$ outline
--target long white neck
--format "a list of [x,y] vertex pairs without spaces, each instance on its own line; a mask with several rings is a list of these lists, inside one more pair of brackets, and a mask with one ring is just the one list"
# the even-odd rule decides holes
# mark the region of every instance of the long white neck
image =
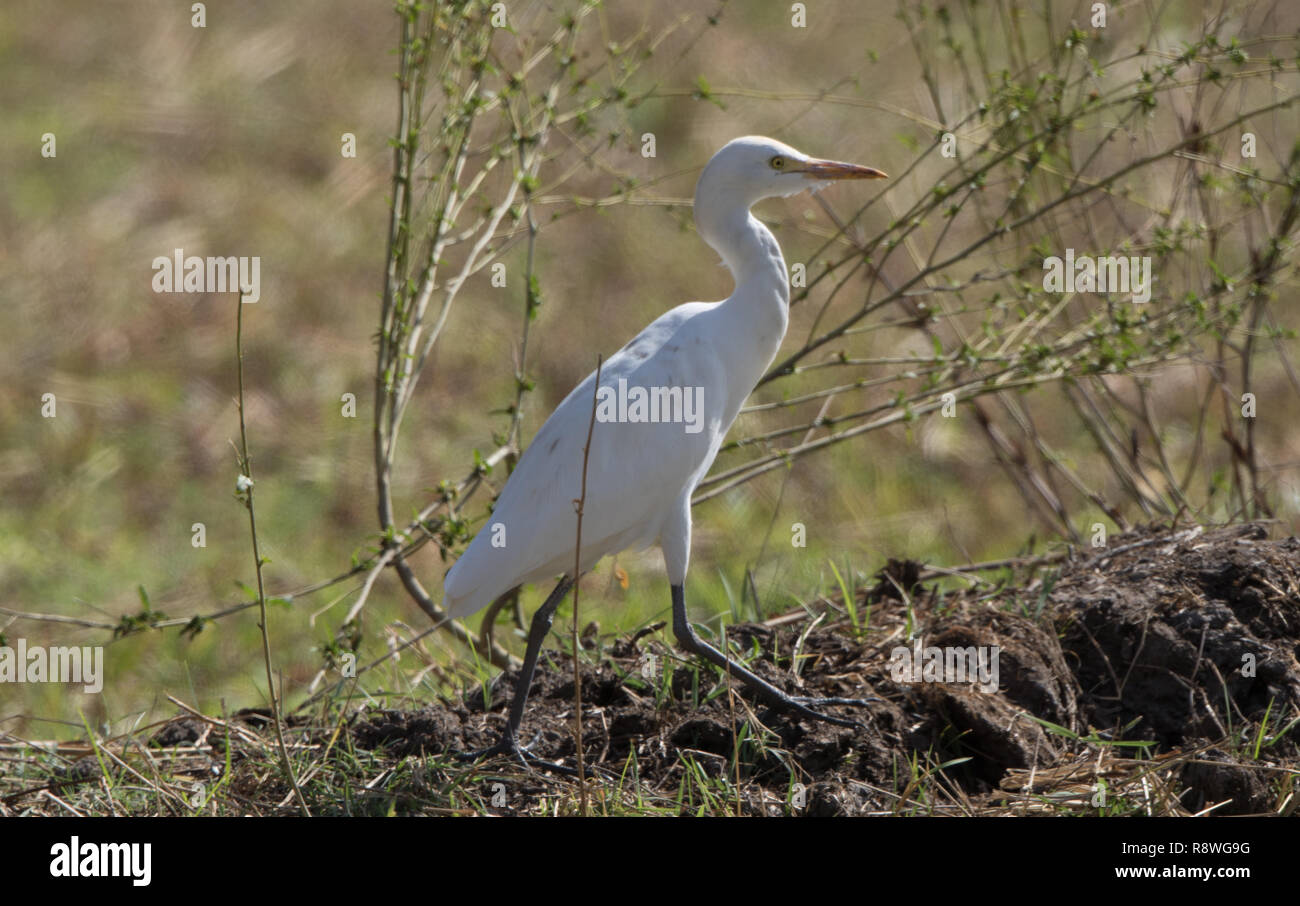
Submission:
[[717,308],[717,315],[722,322],[729,355],[729,373],[736,379],[731,393],[736,410],[773,360],[785,334],[788,322],[789,291],[786,267],[781,250],[773,234],[749,212],[749,205],[743,201],[723,206],[709,199],[706,192],[697,192],[695,214],[699,234],[720,255],[735,279],[735,291]]
[[748,203],[734,203],[724,207],[710,203],[710,199],[702,192],[697,194],[695,212],[697,227],[702,238],[717,251],[733,275],[738,289],[755,284],[761,284],[779,293],[783,308],[788,307],[788,289],[785,263],[779,246],[773,234],[750,213]]

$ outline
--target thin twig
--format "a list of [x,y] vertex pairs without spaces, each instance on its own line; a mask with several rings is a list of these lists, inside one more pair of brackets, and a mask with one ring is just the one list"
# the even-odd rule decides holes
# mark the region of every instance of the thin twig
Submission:
[[585,817],[589,814],[589,806],[585,775],[582,718],[582,700],[580,662],[579,613],[579,600],[581,579],[582,527],[587,488],[587,479],[590,450],[596,416],[603,362],[603,357],[598,355],[596,374],[593,386],[593,401],[586,442],[583,451],[582,475],[580,497],[574,501],[577,518],[574,571],[573,608],[571,634],[572,638],[575,710],[575,728],[578,776],[581,814]]
[[283,772],[294,792],[300,811],[304,817],[312,817],[296,778],[284,739],[280,705],[276,692],[272,663],[263,569],[264,562],[260,554],[254,503],[254,485],[247,436],[243,371],[242,318],[245,302],[237,295],[236,353],[237,358],[238,408],[240,431],[238,495],[248,512],[258,596],[259,622],[270,705]]

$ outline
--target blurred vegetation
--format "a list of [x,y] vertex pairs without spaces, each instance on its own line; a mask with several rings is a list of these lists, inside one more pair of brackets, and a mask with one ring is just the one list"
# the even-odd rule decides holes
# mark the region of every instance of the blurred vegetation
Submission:
[[[527,196],[490,234],[490,252],[507,266],[504,288],[485,269],[465,279],[415,389],[391,461],[392,520],[400,527],[504,442],[522,446],[577,381],[657,314],[685,300],[724,298],[730,278],[692,231],[689,200],[699,169],[718,146],[740,133],[770,134],[813,154],[878,166],[893,176],[886,188],[769,200],[758,208],[809,285],[797,289],[786,346],[714,470],[749,479],[698,505],[689,599],[697,613],[748,619],[837,591],[839,576],[865,576],[899,555],[945,564],[996,558],[1154,518],[1223,520],[1271,514],[1293,532],[1300,509],[1294,287],[1297,12],[1276,4],[1111,5],[1106,27],[1091,27],[1090,3],[961,2],[897,4],[809,3],[806,28],[793,28],[786,4],[508,4],[509,27],[490,37],[492,69],[475,96],[500,100],[514,70],[581,15],[580,33],[494,109],[505,114],[543,110],[547,75],[561,75],[558,107],[583,114],[549,126],[532,178],[516,179],[509,134],[473,135],[473,166],[507,152],[468,210],[491,209],[514,180]],[[206,28],[192,28],[188,5],[62,3],[56,29],[44,4],[18,0],[0,8],[0,156],[0,289],[7,321],[0,370],[0,633],[34,644],[108,644],[105,692],[93,697],[52,685],[4,688],[0,732],[43,738],[82,734],[83,722],[116,732],[172,710],[167,694],[209,712],[266,702],[255,613],[246,609],[202,626],[192,619],[248,602],[253,579],[246,516],[235,498],[234,295],[154,295],[149,264],[160,254],[260,255],[263,298],[244,312],[245,403],[278,671],[290,707],[329,678],[346,650],[367,664],[429,625],[393,575],[382,572],[356,624],[344,624],[363,574],[304,597],[300,590],[366,562],[383,544],[375,490],[375,350],[391,221],[400,29],[390,4],[209,4]],[[619,631],[662,618],[669,606],[657,550],[604,564],[584,587],[584,616]],[[1044,291],[1041,260],[1065,252],[1152,256],[1153,301]],[[359,683],[374,698],[431,697],[447,661],[482,676],[483,663],[447,635],[433,634]],[[479,524],[491,494],[480,492],[448,523],[430,524],[449,551],[426,544],[408,560],[433,600],[455,549]],[[466,65],[488,6],[464,3]],[[426,99],[432,128],[453,108],[435,78]],[[14,617],[16,611],[100,622],[96,627]],[[434,172],[449,150],[434,143],[416,165]],[[1240,419],[1241,393],[1256,394],[1258,418]],[[487,493],[506,476],[505,459],[482,477]],[[937,414],[946,391],[956,390],[956,418]],[[808,547],[789,545],[791,524],[807,526]],[[40,417],[44,393],[57,396],[58,418]],[[39,155],[44,133],[57,135],[57,158]],[[1243,133],[1256,136],[1257,158],[1241,157]],[[346,132],[358,137],[355,159],[339,153]],[[206,525],[207,547],[191,546],[193,523]],[[345,393],[356,394],[357,418],[342,417]],[[641,156],[643,134],[655,134],[656,157]],[[503,616],[496,637],[518,651]]]

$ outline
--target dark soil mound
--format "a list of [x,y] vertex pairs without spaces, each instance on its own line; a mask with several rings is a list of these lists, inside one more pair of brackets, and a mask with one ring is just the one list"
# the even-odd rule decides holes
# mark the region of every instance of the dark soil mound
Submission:
[[[732,695],[720,673],[699,666],[656,638],[585,650],[582,659],[585,761],[611,776],[670,791],[689,773],[739,780],[747,810],[771,814],[797,809],[816,814],[996,810],[1012,813],[1104,810],[1158,814],[1273,812],[1286,799],[1284,766],[1296,766],[1300,737],[1295,721],[1300,704],[1300,540],[1270,540],[1261,525],[1214,529],[1151,529],[1111,539],[1107,548],[1070,551],[1037,561],[1018,584],[996,587],[984,581],[964,592],[938,593],[918,564],[890,562],[876,587],[860,594],[855,611],[870,615],[869,630],[857,632],[838,607],[812,628],[803,612],[727,629],[728,643],[756,672],[793,694],[835,697],[876,695],[885,700],[864,712],[834,709],[864,722],[857,730],[800,720],[749,705],[741,689]],[[508,675],[463,701],[418,712],[368,711],[351,726],[356,744],[400,756],[431,756],[490,745],[502,728],[514,677]],[[574,763],[572,660],[553,650],[543,654],[527,709],[523,733],[543,759]],[[898,667],[907,657],[937,650],[950,661],[954,653],[997,652],[997,689],[989,693],[953,674],[908,675]]]

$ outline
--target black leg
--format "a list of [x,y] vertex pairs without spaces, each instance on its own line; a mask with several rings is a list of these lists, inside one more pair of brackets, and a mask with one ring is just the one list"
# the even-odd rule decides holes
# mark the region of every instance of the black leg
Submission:
[[467,761],[494,755],[510,755],[524,762],[564,773],[577,774],[573,769],[540,760],[531,755],[518,744],[518,736],[540,649],[550,630],[556,609],[573,586],[573,579],[565,575],[560,581],[532,619],[525,656],[517,682],[508,717],[507,725],[500,740],[490,748],[464,753],[458,753],[458,757]]
[[879,698],[861,699],[825,699],[792,697],[730,659],[696,635],[687,618],[683,586],[673,584],[672,591],[674,633],[680,645],[688,651],[725,670],[729,676],[733,676],[742,681],[760,701],[775,709],[812,719],[843,726],[856,727],[862,726],[858,722],[820,713],[808,705],[839,704],[865,706]]

